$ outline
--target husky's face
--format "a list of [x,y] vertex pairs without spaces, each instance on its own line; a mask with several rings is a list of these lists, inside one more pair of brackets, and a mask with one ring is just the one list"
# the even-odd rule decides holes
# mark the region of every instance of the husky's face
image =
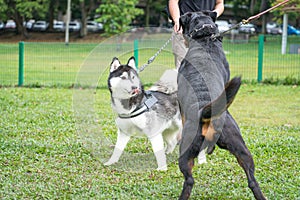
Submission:
[[135,61],[134,57],[131,57],[128,61],[126,65],[122,65],[118,59],[119,58],[113,58],[110,68],[110,74],[108,80],[108,86],[110,91],[113,98],[124,99],[128,99],[132,97],[136,96],[142,92],[142,85],[138,76],[136,69]]

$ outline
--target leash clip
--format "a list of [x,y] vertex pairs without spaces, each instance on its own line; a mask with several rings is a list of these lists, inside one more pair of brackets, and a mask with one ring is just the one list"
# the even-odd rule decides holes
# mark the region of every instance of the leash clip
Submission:
[[155,96],[151,94],[150,98],[147,99],[144,103],[148,110],[149,109],[152,107],[152,106],[158,102],[158,100]]

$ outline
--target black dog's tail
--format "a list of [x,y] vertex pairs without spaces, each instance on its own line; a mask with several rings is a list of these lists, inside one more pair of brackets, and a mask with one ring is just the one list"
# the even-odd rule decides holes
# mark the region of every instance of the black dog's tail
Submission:
[[241,83],[241,77],[236,77],[234,78],[226,84],[225,89],[219,97],[215,100],[204,107],[202,111],[202,120],[204,121],[209,120],[212,118],[218,117],[219,116],[230,106],[234,99],[240,87]]
[[212,141],[215,130],[212,124],[210,123],[213,118],[217,118],[222,115],[223,112],[226,111],[233,101],[241,85],[241,77],[235,77],[230,81],[226,84],[225,89],[222,93],[218,98],[207,105],[202,109],[201,117],[200,118],[200,122],[202,125],[202,135],[208,140]]

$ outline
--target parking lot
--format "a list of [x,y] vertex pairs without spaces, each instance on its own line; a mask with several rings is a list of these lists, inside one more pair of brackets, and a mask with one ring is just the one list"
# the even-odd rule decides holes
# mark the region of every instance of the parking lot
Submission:
[[[54,26],[50,27],[50,23],[42,20],[36,20],[32,19],[23,23],[23,25],[28,31],[41,32],[64,32],[66,28],[66,23],[62,21],[56,20],[53,21],[52,25]],[[236,34],[240,33],[253,35],[261,33],[261,27],[254,24],[249,23],[241,26],[238,28],[233,30]],[[94,20],[88,20],[86,23],[86,28],[88,32],[93,33],[100,33],[104,31],[103,23],[98,22]],[[282,25],[275,22],[268,22],[266,25],[266,33],[274,35],[282,35]],[[12,20],[8,20],[5,22],[0,21],[0,31],[8,31],[16,29],[16,23]],[[225,20],[217,20],[216,23],[220,31],[221,32],[229,30],[234,24],[231,23]],[[74,20],[69,22],[69,30],[72,32],[79,32],[82,28],[82,23],[78,20]],[[300,35],[300,28],[296,28],[288,24],[288,35]]]
[[[53,25],[51,28],[49,22],[42,20],[36,20],[32,19],[25,22],[23,22],[23,26],[29,31],[42,32],[53,31],[60,32],[64,32],[66,28],[67,27],[65,22],[57,20],[53,20]],[[102,23],[91,20],[90,20],[86,22],[86,27],[88,32],[102,32],[104,31]],[[0,30],[5,31],[15,30],[16,28],[16,24],[14,20],[8,20],[5,22],[0,21]],[[70,21],[68,25],[70,31],[74,31],[75,32],[80,31],[82,27],[82,23],[77,20],[73,20],[75,21]]]

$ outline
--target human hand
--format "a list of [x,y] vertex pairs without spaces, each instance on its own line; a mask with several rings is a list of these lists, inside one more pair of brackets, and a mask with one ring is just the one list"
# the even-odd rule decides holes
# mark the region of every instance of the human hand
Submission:
[[174,24],[173,28],[175,33],[183,34],[182,33],[182,27],[180,25],[179,21],[176,21]]

